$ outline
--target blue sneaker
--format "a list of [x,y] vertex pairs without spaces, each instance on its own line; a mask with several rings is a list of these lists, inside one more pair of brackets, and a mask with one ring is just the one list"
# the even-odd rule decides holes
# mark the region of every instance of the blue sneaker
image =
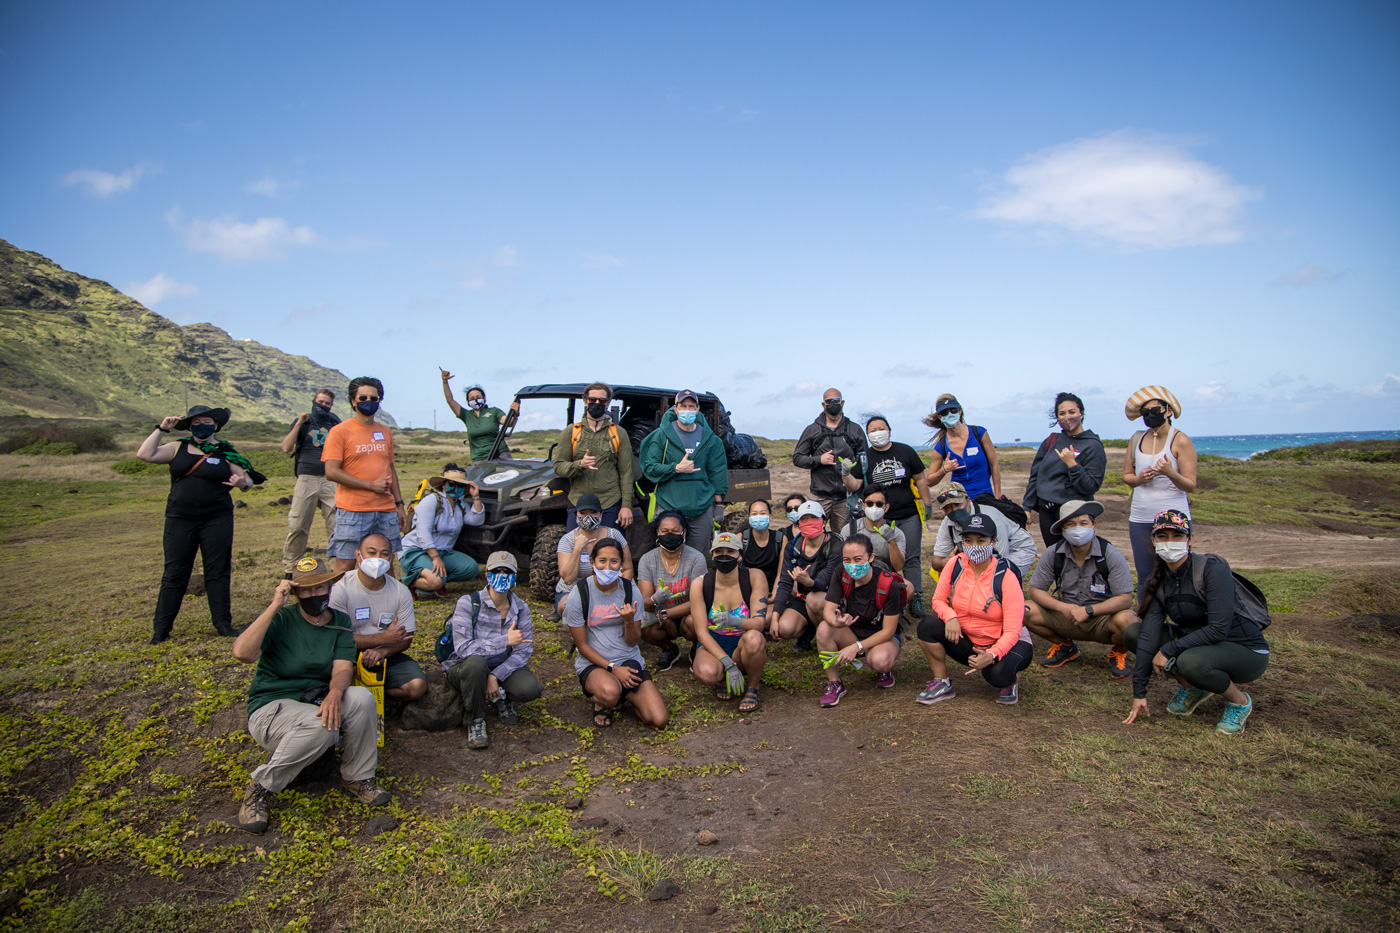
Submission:
[[1252,698],[1246,693],[1246,704],[1240,704],[1226,703],[1224,712],[1216,728],[1216,732],[1232,735],[1242,734],[1245,730],[1246,722],[1252,711]]
[[1167,706],[1168,712],[1175,715],[1189,715],[1202,703],[1211,696],[1210,692],[1199,688],[1189,688],[1184,686],[1179,688]]

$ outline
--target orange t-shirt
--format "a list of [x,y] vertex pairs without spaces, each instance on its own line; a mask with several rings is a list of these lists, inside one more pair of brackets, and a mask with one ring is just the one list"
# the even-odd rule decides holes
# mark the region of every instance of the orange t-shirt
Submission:
[[[325,439],[322,450],[322,461],[339,460],[346,472],[360,479],[369,480],[392,476],[393,443],[391,433],[386,426],[376,423],[364,426],[352,418],[343,421],[331,428]],[[337,484],[335,500],[337,507],[346,511],[367,512],[395,511],[394,498],[391,492],[379,493]]]

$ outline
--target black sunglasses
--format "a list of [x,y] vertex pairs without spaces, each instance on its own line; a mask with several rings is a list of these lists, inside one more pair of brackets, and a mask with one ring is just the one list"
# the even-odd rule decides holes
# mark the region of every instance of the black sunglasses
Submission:
[[357,396],[354,400],[358,402],[369,401],[379,401],[381,397],[377,396]]
[[956,501],[961,501],[963,497],[960,495],[953,495],[955,494],[945,492],[940,494],[936,497],[936,501],[941,505],[952,499]]

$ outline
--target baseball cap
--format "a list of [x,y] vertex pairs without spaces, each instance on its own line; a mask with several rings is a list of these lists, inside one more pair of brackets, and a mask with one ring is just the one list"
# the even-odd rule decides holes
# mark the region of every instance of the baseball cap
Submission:
[[997,527],[991,516],[983,513],[974,513],[962,525],[963,536],[973,532],[995,540],[998,536]]

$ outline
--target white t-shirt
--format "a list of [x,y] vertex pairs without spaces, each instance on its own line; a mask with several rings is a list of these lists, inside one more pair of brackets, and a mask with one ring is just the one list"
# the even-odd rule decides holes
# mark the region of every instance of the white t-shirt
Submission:
[[370,590],[363,585],[358,570],[352,570],[334,584],[330,596],[330,607],[351,617],[353,633],[360,636],[377,634],[397,621],[411,634],[416,628],[413,598],[408,588],[388,573],[382,578],[384,585],[377,590]]

